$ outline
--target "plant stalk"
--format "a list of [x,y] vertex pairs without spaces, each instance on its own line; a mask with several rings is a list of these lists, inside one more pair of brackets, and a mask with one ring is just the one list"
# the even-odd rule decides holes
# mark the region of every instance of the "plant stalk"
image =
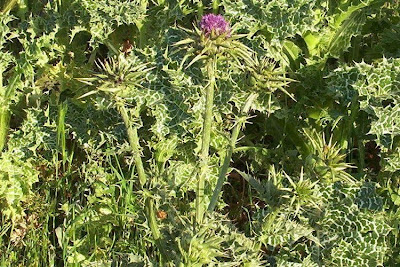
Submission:
[[[208,207],[208,212],[212,212],[215,208],[218,201],[221,190],[225,180],[226,175],[228,171],[233,152],[235,148],[238,138],[240,132],[245,122],[246,117],[243,117],[244,119],[239,118],[234,127],[232,133],[229,146],[228,146],[224,161],[219,173],[219,178],[218,176],[217,184],[214,190],[210,203]],[[257,94],[251,94],[247,99],[243,107],[241,112],[243,116],[246,116],[253,102],[257,98]]]
[[[3,69],[0,69],[0,91],[1,89],[0,98],[0,105],[1,103],[0,112],[0,152],[3,150],[6,144],[8,132],[10,127],[10,119],[11,115],[10,106],[10,99],[15,93],[17,81],[21,78],[18,67],[16,73],[12,78],[11,78],[8,85],[3,86]],[[24,65],[22,68],[26,66]]]
[[149,228],[150,226],[151,231],[156,242],[159,242],[159,240],[161,236],[157,223],[154,211],[154,202],[153,202],[151,197],[147,196],[145,200],[145,206],[146,212],[149,216],[148,217]]
[[3,7],[1,12],[4,13],[6,13],[12,10],[17,3],[17,0],[11,0],[7,2],[6,3]]
[[119,104],[118,107],[120,113],[124,122],[127,132],[129,143],[133,153],[135,164],[137,170],[140,186],[143,188],[146,183],[147,180],[142,161],[138,135],[136,127],[132,127],[129,116],[126,109],[123,104]]
[[58,104],[58,108],[57,129],[57,143],[61,151],[64,171],[65,171],[65,164],[67,161],[66,137],[65,126],[65,119],[68,107],[67,103],[63,102]]
[[8,106],[4,107],[2,107],[0,111],[0,152],[4,149],[6,142],[9,128],[10,120],[10,112],[8,108]]
[[216,58],[214,57],[208,61],[207,65],[207,69],[209,80],[208,85],[206,89],[206,102],[204,114],[203,130],[202,135],[202,142],[200,158],[200,174],[198,178],[198,182],[196,196],[196,223],[201,224],[203,220],[205,208],[205,198],[204,194],[205,186],[205,179],[208,169],[208,161],[210,141],[211,129],[213,116],[212,111],[213,107],[215,84],[215,80]]
[[[3,105],[0,109],[0,152],[2,151],[5,145],[6,141],[10,116],[9,111],[7,105]],[[4,71],[0,70],[0,88],[1,90],[5,90],[5,88],[3,88],[3,75],[2,77],[3,72]],[[2,101],[6,102],[5,99]]]
[[[134,160],[138,175],[140,185],[142,189],[146,187],[147,178],[144,169],[142,160],[138,135],[136,127],[132,127],[129,116],[125,107],[124,104],[118,104],[118,109],[123,119],[126,129],[127,129],[128,139],[130,146],[134,155]],[[161,236],[160,231],[157,224],[157,220],[155,214],[154,206],[154,202],[151,196],[145,196],[145,213],[148,223],[150,229],[155,242],[161,253],[164,257],[168,258],[168,255],[165,250],[161,243]]]

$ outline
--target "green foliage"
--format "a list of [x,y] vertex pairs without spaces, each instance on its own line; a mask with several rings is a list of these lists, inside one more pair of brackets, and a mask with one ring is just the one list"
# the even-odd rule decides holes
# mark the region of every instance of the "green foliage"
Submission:
[[19,158],[6,153],[3,153],[1,160],[1,184],[0,193],[2,213],[6,217],[14,219],[24,214],[21,205],[31,193],[32,185],[33,184],[38,181],[38,172],[34,168],[33,162],[25,162]]
[[[80,2],[86,16],[80,18],[82,22],[85,22],[86,30],[91,34],[93,39],[103,41],[114,31],[116,27],[123,25],[138,25],[144,18],[148,1],[141,1],[137,0],[133,1],[120,0],[116,1],[105,0],[100,1],[87,0]],[[76,34],[76,29],[72,31]],[[82,27],[82,23],[78,24]]]
[[[375,193],[373,184],[366,184],[360,189],[356,190],[336,184],[332,187],[328,187],[323,193],[327,200],[328,205],[323,219],[319,223],[321,231],[321,244],[325,247],[321,253],[323,260],[326,256],[326,262],[336,265],[360,266],[364,265],[373,266],[383,265],[386,259],[388,250],[387,241],[387,237],[391,229],[385,220],[384,214],[381,212],[383,203]],[[367,195],[366,190],[371,190]],[[347,221],[344,225],[343,221]]]
[[[398,154],[398,141],[400,133],[399,128],[400,123],[398,113],[399,113],[400,101],[399,96],[400,92],[399,67],[399,62],[397,59],[389,60],[385,58],[373,65],[361,63],[353,67],[340,68],[336,70],[331,78],[329,85],[331,89],[337,91],[341,90],[342,94],[349,96],[356,94],[360,105],[360,110],[366,113],[370,122],[370,127],[366,134],[373,136],[380,148],[382,155],[381,165],[383,171],[394,172],[398,170],[398,164],[396,154]],[[344,100],[349,102],[349,99]]]
[[27,113],[27,117],[24,123],[19,130],[11,134],[11,139],[8,145],[8,150],[1,155],[1,198],[1,206],[3,215],[13,220],[17,220],[25,215],[23,205],[33,195],[32,190],[34,184],[39,181],[39,173],[35,166],[39,165],[42,161],[37,157],[33,157],[36,153],[37,149],[49,148],[51,145],[51,137],[49,132],[50,128],[44,129],[39,127],[45,117],[42,111],[36,110],[32,110]]
[[[399,2],[375,0],[305,1],[274,0],[270,1],[241,0],[229,1],[102,0],[12,1],[0,1],[0,250],[0,266],[395,266],[399,266],[400,146],[400,115]],[[211,12],[222,14],[231,23],[231,35],[207,37],[198,27],[201,16]]]

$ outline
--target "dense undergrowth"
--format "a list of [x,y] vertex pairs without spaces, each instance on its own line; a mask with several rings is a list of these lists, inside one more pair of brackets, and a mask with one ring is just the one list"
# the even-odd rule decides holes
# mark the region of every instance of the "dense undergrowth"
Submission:
[[[399,266],[400,191],[400,2],[376,0],[265,0],[1,0],[0,27],[0,266]],[[203,14],[222,14],[231,25],[225,26],[223,17],[218,17],[220,30],[208,29]]]

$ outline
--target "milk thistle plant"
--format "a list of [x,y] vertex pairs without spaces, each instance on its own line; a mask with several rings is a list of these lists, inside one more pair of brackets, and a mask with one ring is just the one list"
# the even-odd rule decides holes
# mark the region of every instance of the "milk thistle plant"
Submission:
[[218,61],[225,58],[232,58],[239,62],[243,61],[248,62],[252,61],[251,56],[252,54],[250,49],[236,40],[244,36],[242,35],[235,35],[228,22],[220,15],[208,14],[203,16],[199,24],[200,29],[195,26],[195,30],[191,38],[180,41],[175,45],[186,45],[187,53],[182,62],[182,66],[188,58],[197,54],[186,67],[189,67],[197,61],[204,60],[205,64],[205,70],[208,77],[208,81],[205,89],[204,96],[206,100],[203,118],[203,125],[201,143],[201,150],[199,158],[200,162],[196,195],[196,222],[201,224],[203,220],[206,203],[204,192],[205,188],[205,181],[208,170],[208,162],[210,142],[210,136],[212,127],[214,94],[216,86],[216,74]]
[[[81,98],[100,92],[105,92],[111,99],[120,114],[126,128],[129,143],[135,164],[140,187],[144,191],[148,192],[147,187],[149,181],[143,165],[142,156],[142,150],[139,143],[138,128],[137,123],[132,120],[127,108],[127,103],[130,98],[130,89],[137,87],[142,87],[142,82],[146,73],[152,70],[144,63],[142,63],[134,56],[127,59],[125,54],[121,54],[115,58],[112,57],[104,62],[99,61],[97,64],[99,69],[104,72],[95,74],[93,78],[82,78],[78,80],[97,88],[81,96]],[[151,196],[145,194],[145,211],[148,224],[154,239],[161,253],[165,256],[164,249],[160,242],[161,234],[157,224],[155,213],[153,200]],[[136,107],[133,112],[136,120],[140,120],[138,113],[140,107]]]
[[134,0],[0,0],[0,181],[0,266],[364,266],[400,266],[400,192],[399,187],[400,147],[400,1],[363,0],[335,1],[273,0],[266,1]]

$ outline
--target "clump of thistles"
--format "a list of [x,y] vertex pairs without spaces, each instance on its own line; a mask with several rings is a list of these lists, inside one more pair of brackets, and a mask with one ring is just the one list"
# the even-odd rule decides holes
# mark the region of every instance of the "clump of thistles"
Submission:
[[199,25],[201,30],[205,36],[210,37],[218,37],[222,35],[227,36],[225,37],[230,37],[230,31],[231,31],[230,27],[229,22],[226,21],[223,16],[219,15],[209,14],[203,16],[201,20]]

